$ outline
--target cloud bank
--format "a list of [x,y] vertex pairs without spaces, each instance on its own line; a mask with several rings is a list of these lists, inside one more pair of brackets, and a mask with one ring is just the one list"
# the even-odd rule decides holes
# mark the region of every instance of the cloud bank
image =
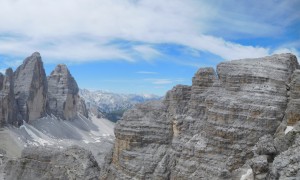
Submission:
[[[181,45],[202,52],[210,53],[225,59],[238,59],[248,57],[258,57],[285,50],[292,50],[297,52],[298,46],[293,46],[276,48],[268,46],[260,46],[253,43],[239,43],[236,38],[246,37],[257,38],[269,36],[280,36],[286,28],[300,19],[296,9],[300,4],[296,0],[284,1],[269,0],[264,2],[254,1],[248,3],[232,1],[226,1],[226,4],[219,1],[176,0],[55,0],[0,0],[0,54],[7,57],[11,57],[10,62],[20,57],[24,58],[34,51],[38,51],[43,55],[45,63],[50,63],[64,60],[65,62],[80,63],[91,61],[112,60],[123,60],[131,62],[139,60],[151,60],[164,55],[156,45],[171,44]],[[266,13],[266,8],[271,10]]]

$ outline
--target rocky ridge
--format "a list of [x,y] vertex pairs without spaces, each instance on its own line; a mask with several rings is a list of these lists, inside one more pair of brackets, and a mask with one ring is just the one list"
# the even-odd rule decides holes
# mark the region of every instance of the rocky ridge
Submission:
[[[139,105],[125,113],[121,121],[116,124],[115,131],[116,139],[112,156],[107,158],[107,169],[102,172],[102,179],[240,179],[245,172],[242,167],[248,166],[255,177],[259,178],[256,174],[264,173],[266,179],[283,179],[287,177],[299,177],[298,159],[299,153],[293,154],[299,147],[297,131],[293,130],[285,135],[286,124],[294,127],[300,120],[298,116],[299,72],[299,65],[295,56],[291,54],[281,54],[262,58],[228,61],[218,64],[216,73],[212,68],[201,68],[194,76],[192,86],[178,85],[168,92],[164,101],[153,102]],[[271,146],[264,153],[260,152],[261,156],[254,150],[263,136],[269,136]],[[272,142],[277,143],[277,148],[272,148]],[[295,159],[291,160],[295,155]]]

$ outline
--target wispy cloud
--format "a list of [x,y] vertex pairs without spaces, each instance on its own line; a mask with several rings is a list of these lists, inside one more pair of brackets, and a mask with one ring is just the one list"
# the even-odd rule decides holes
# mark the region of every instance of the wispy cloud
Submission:
[[[54,0],[50,1],[42,0],[20,0],[14,1],[0,0],[1,7],[0,16],[0,51],[2,55],[24,57],[35,51],[41,52],[46,62],[66,61],[76,63],[105,60],[123,60],[132,62],[140,59],[151,60],[163,55],[154,45],[169,43],[185,46],[198,56],[198,51],[212,53],[224,59],[234,59],[264,56],[272,53],[269,47],[265,47],[254,45],[248,45],[228,40],[241,34],[252,37],[256,37],[280,35],[286,27],[299,19],[298,9],[294,7],[299,7],[299,1],[295,0],[285,1],[253,1],[249,3],[232,1],[221,2],[217,1],[177,0],[140,0],[136,1],[128,0]],[[138,43],[124,47],[114,41],[121,40]],[[260,7],[273,10],[266,14]]]
[[134,50],[138,52],[141,57],[143,57],[143,59],[148,60],[150,60],[158,56],[159,56],[163,55],[157,50],[150,46],[146,45],[141,45],[137,46],[134,46],[133,49]]

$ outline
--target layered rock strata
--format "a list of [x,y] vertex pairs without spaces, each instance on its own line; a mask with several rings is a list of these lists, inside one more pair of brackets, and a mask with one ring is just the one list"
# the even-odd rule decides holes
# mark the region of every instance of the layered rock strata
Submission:
[[17,68],[14,74],[14,89],[17,106],[23,120],[27,122],[40,118],[46,115],[46,109],[47,87],[47,80],[41,57],[39,53],[35,52],[30,57],[26,58],[21,66]]
[[[192,86],[177,86],[168,92],[163,102],[156,102],[140,105],[125,113],[122,120],[117,123],[115,130],[116,140],[109,167],[102,179],[233,179],[233,173],[245,164],[250,159],[256,154],[251,150],[261,137],[268,134],[272,136],[285,117],[289,119],[297,117],[297,112],[291,107],[288,111],[289,104],[296,104],[288,98],[297,99],[297,75],[299,65],[295,56],[291,54],[282,54],[262,58],[227,61],[217,65],[217,73],[211,68],[200,69],[194,76]],[[263,166],[266,162],[263,156],[256,160],[262,163],[252,168]],[[268,170],[262,168],[263,172]]]
[[13,124],[17,125],[18,124],[17,115],[17,109],[15,101],[14,89],[14,85],[13,72],[11,68],[9,68],[8,70],[7,68],[5,75],[4,75],[0,73],[0,106],[1,110],[0,117],[0,127],[5,125],[8,124]]
[[21,125],[23,121],[28,122],[44,117],[48,114],[52,114],[64,120],[70,120],[76,118],[78,113],[82,114],[83,116],[88,117],[88,112],[84,100],[80,98],[78,94],[79,90],[76,82],[65,65],[58,65],[56,68],[47,79],[40,54],[36,52],[24,60],[21,66],[18,67],[14,73],[11,68],[7,70],[5,75],[0,73],[0,127],[9,124],[17,126]]
[[17,179],[28,180],[39,179],[43,180],[54,179],[80,179],[85,180],[98,179],[99,175],[100,169],[94,157],[91,152],[77,146],[73,146],[63,150],[59,150],[52,148],[38,147],[26,148],[22,153],[22,157],[16,160],[12,160],[8,161],[5,170],[5,179]]
[[69,71],[66,65],[60,64],[55,69],[48,78],[48,100],[47,109],[49,114],[52,114],[62,119],[68,120],[73,119],[77,116],[77,112],[81,111],[85,115],[87,116],[87,111],[85,106],[78,94],[79,90],[78,86],[75,80]]

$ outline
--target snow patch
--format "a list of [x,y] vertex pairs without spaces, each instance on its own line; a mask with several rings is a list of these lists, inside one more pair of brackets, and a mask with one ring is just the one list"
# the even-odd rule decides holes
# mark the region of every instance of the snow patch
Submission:
[[292,126],[287,126],[285,130],[285,134],[286,134],[292,130],[293,130],[294,127]]
[[[27,141],[28,144],[36,146],[41,145],[43,146],[48,145],[53,145],[53,143],[51,143],[51,142],[39,137],[37,134],[40,134],[38,133],[39,132],[35,133],[29,128],[31,128],[33,127],[29,127],[29,125],[28,124],[24,122],[25,123],[21,126],[20,127],[21,130],[23,128],[32,139],[34,141],[29,142],[31,141]],[[19,137],[18,139],[20,139]]]

